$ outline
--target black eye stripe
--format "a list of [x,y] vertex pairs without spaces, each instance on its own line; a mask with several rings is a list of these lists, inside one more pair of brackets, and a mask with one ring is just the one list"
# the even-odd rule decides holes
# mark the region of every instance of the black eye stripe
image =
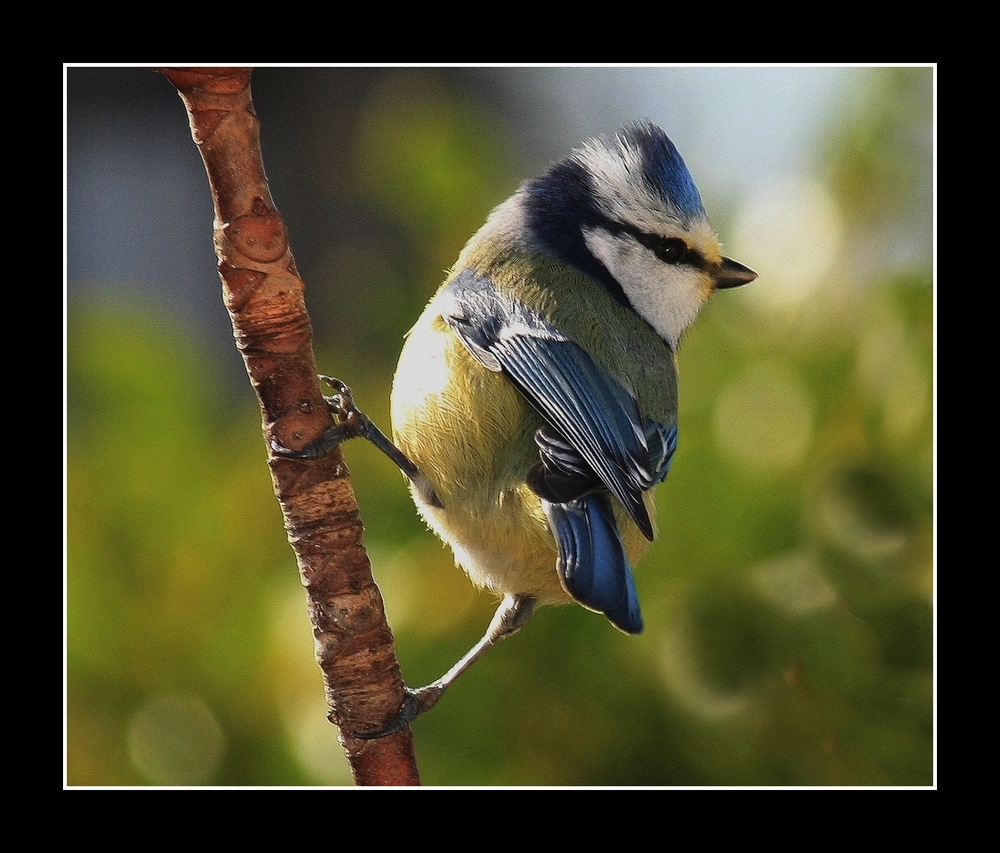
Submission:
[[702,270],[708,269],[709,264],[701,253],[691,247],[682,238],[669,238],[645,232],[624,223],[616,223],[614,228],[608,229],[617,234],[626,233],[632,237],[644,247],[653,252],[660,261],[669,264],[684,264]]

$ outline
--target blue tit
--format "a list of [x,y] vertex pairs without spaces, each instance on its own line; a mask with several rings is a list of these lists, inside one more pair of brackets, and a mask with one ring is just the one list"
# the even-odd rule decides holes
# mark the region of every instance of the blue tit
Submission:
[[625,127],[612,137],[591,139],[498,206],[462,251],[453,269],[406,337],[392,386],[393,457],[408,477],[417,509],[430,528],[447,544],[473,583],[504,596],[485,636],[441,680],[409,693],[397,719],[378,735],[396,731],[436,703],[446,688],[491,645],[521,628],[539,604],[575,603],[606,616],[618,629],[634,635],[644,628],[632,569],[656,535],[653,488],[667,476],[677,443],[678,388],[675,354],[683,334],[715,290],[746,284],[757,277],[751,269],[723,256],[694,181],[673,143],[660,128],[645,120]]

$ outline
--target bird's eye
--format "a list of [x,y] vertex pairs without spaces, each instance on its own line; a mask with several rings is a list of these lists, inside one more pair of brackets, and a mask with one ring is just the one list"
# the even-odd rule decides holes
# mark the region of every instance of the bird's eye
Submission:
[[661,262],[673,265],[683,263],[698,267],[703,266],[703,261],[697,251],[689,246],[684,240],[678,237],[666,237],[632,228],[622,228],[645,248],[654,253]]
[[659,259],[665,263],[672,264],[676,264],[683,261],[688,251],[688,247],[683,240],[676,238],[665,238],[655,241],[651,247],[653,251]]

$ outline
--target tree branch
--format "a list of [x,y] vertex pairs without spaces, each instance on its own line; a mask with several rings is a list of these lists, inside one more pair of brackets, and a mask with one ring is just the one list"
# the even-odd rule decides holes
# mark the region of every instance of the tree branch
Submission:
[[[271,198],[260,153],[259,125],[250,96],[250,69],[222,68],[157,69],[178,89],[187,109],[193,136],[206,166],[215,208],[214,240],[225,302],[231,316],[235,338],[261,406],[265,442],[297,448],[320,437],[332,422],[322,398],[312,346],[312,327],[304,303],[304,285],[297,272],[282,219]],[[275,491],[307,594],[318,659],[323,674],[331,721],[336,724],[357,785],[419,785],[410,731],[374,740],[361,740],[352,733],[378,731],[403,702],[403,682],[383,606],[362,541],[363,527],[346,465],[339,448],[323,458],[305,462],[268,456]]]

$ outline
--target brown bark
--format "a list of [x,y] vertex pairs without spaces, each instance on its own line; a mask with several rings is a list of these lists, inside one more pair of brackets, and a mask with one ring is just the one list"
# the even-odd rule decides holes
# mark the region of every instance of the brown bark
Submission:
[[[298,448],[320,437],[333,421],[323,402],[312,345],[312,327],[304,304],[304,284],[297,273],[284,223],[271,198],[259,149],[259,124],[251,101],[249,68],[178,68],[158,70],[176,86],[187,108],[193,137],[205,162],[215,207],[214,239],[225,304],[230,312],[235,338],[261,406],[264,436],[268,448],[272,437],[285,447]],[[339,448],[319,460],[300,461],[267,455],[273,483],[306,591],[319,662],[324,677],[331,722],[336,724],[357,785],[419,785],[410,730],[375,740],[361,740],[352,733],[379,731],[403,701],[403,682],[383,606],[362,541],[363,528],[347,468]]]

